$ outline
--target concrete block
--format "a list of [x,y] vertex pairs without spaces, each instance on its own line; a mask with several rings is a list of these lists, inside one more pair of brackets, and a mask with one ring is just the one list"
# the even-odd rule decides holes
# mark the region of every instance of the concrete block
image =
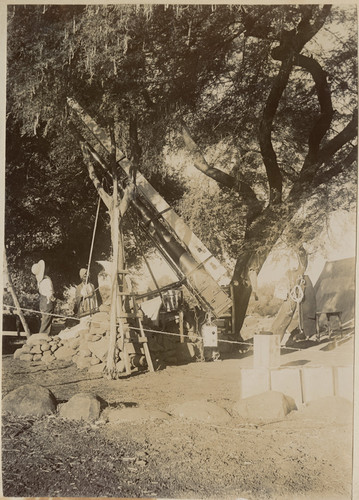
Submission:
[[254,335],[254,347],[253,368],[275,368],[279,367],[281,363],[280,356],[280,337],[277,335]]
[[250,369],[241,369],[240,382],[240,398],[244,398],[262,393],[270,390],[270,374],[269,369],[265,368],[254,368]]
[[335,395],[342,397],[351,401],[353,401],[354,381],[354,374],[353,365],[349,365],[347,366],[340,366],[336,367],[335,372]]
[[271,390],[280,392],[294,399],[297,407],[299,407],[302,403],[302,390],[300,368],[284,368],[286,369],[271,370]]
[[302,369],[303,398],[304,403],[317,399],[330,396],[334,396],[334,375],[332,367],[307,367]]

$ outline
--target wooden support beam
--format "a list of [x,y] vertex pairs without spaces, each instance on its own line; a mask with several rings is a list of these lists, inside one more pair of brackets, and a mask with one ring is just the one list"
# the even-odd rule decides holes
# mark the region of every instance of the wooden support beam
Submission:
[[28,326],[24,315],[20,306],[20,304],[17,298],[16,294],[8,269],[6,253],[5,248],[4,250],[4,266],[5,282],[7,285],[10,291],[14,304],[16,308],[16,312],[20,319],[24,328],[25,334],[27,338],[29,338],[31,334],[30,330]]

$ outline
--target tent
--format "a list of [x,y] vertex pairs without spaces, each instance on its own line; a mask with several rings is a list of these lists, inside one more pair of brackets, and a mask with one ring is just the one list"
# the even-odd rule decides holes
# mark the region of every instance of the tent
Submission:
[[342,311],[342,322],[345,323],[354,319],[355,289],[355,257],[326,262],[322,271],[314,287],[317,305],[317,311]]

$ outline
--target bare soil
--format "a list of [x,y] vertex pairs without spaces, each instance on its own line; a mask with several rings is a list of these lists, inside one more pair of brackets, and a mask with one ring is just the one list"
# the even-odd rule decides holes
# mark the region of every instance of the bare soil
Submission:
[[[25,383],[36,383],[48,387],[61,403],[77,393],[85,391],[98,395],[113,408],[143,409],[150,413],[160,410],[169,414],[172,406],[193,401],[196,406],[210,402],[227,411],[230,417],[224,421],[219,418],[205,419],[195,415],[193,419],[169,415],[164,418],[110,424],[101,418],[94,424],[64,420],[56,416],[37,418],[3,417],[2,463],[3,473],[3,494],[7,497],[49,496],[54,497],[109,497],[212,498],[276,499],[351,499],[352,470],[352,440],[351,403],[335,398],[317,400],[315,404],[291,413],[285,419],[264,424],[241,421],[231,410],[239,398],[239,373],[241,368],[251,366],[253,358],[249,354],[221,361],[172,366],[154,373],[142,372],[113,381],[79,370],[73,365],[58,362],[51,366],[14,360],[11,354],[3,356],[3,395]],[[283,353],[283,364],[351,364],[353,353],[353,339],[334,349],[322,350],[317,347]]]

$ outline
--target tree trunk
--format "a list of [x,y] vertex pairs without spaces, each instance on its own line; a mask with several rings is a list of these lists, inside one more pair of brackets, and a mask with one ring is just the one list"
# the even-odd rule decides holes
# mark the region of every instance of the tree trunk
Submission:
[[258,275],[265,261],[276,242],[287,226],[296,211],[295,204],[287,205],[282,204],[277,206],[268,206],[264,211],[262,215],[255,220],[247,230],[240,253],[237,259],[231,282],[233,289],[233,332],[236,338],[240,341],[242,340],[240,333],[246,314],[252,290],[249,272],[251,269]]
[[31,334],[24,315],[22,311],[14,289],[10,275],[8,271],[7,259],[5,249],[4,252],[4,260],[5,282],[8,286],[15,306],[16,308],[16,312],[18,315],[22,323],[27,338],[29,338]]

